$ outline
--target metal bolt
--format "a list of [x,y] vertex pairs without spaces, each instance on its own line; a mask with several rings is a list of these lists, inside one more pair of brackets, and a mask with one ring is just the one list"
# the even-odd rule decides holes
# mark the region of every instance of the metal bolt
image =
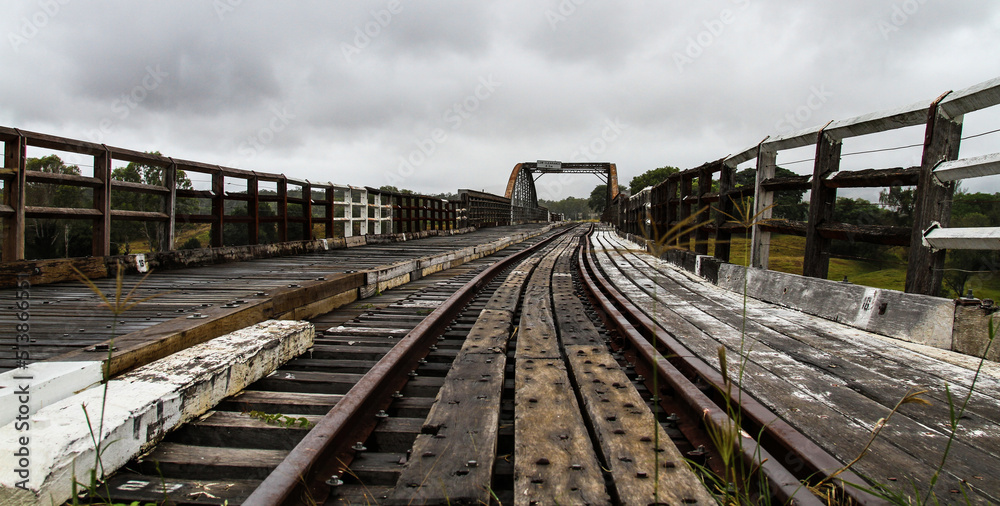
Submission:
[[473,468],[478,467],[478,462],[475,460],[469,460],[466,464],[467,467]]
[[331,477],[324,482],[329,486],[335,488],[340,486],[344,484],[343,480],[340,479],[340,476],[335,474],[336,475],[331,475]]
[[386,410],[380,410],[376,413],[375,417],[379,419],[382,419],[387,418],[390,416],[384,411]]
[[354,450],[360,452],[366,451],[367,449],[364,445],[362,441],[358,441],[352,448]]
[[400,393],[400,391],[396,391],[392,394],[392,398],[397,399],[403,398],[403,394]]

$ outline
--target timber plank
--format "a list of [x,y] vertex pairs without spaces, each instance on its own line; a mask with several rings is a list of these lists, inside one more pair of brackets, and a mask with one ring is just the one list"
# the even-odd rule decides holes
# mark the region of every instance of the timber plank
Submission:
[[152,452],[139,459],[140,467],[145,474],[156,475],[160,474],[174,477],[190,479],[263,479],[284,459],[288,452],[283,450],[270,450],[227,448],[193,446],[165,442],[156,446]]
[[514,480],[515,504],[610,504],[610,498],[605,488],[600,465],[572,389],[564,362],[556,359],[518,359],[516,366],[515,386],[515,449]]
[[[299,421],[290,426],[276,423],[269,423],[259,418],[254,418],[248,413],[220,411],[214,411],[189,424],[194,430],[177,431],[167,438],[172,442],[197,446],[232,447],[279,450],[291,450],[310,428]],[[292,418],[305,418],[309,425],[314,425],[321,417],[317,415],[307,415],[281,412]]]
[[174,504],[217,505],[223,503],[236,504],[251,494],[260,485],[260,480],[246,479],[235,479],[215,480],[195,478],[191,479],[175,478],[151,480],[149,477],[133,473],[117,473],[108,479],[108,487],[112,490],[112,494],[126,494],[133,500],[147,502],[159,503],[165,499]]
[[245,390],[223,401],[216,409],[234,411],[250,411],[254,410],[270,413],[297,413],[311,415],[324,415],[344,396],[339,394],[284,392]]
[[[604,346],[571,345],[565,347],[570,370],[582,399],[585,413],[589,418],[602,451],[606,467],[610,469],[619,504],[644,505],[664,502],[670,504],[712,504],[714,500],[661,426],[622,370]],[[653,436],[653,431],[658,432],[658,438]]]
[[388,504],[440,504],[447,501],[453,504],[471,504],[488,503],[498,428],[500,400],[503,387],[504,362],[498,354],[467,353],[459,358],[448,375],[413,447],[412,457],[403,468],[398,484]]

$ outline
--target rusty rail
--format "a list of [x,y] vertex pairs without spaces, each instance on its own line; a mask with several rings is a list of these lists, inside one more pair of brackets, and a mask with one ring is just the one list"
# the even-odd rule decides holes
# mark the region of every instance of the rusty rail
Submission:
[[307,499],[321,503],[331,491],[325,481],[333,475],[338,475],[349,465],[353,452],[348,446],[355,441],[363,441],[374,428],[377,421],[376,413],[390,404],[392,392],[401,390],[407,379],[407,374],[414,369],[436,338],[475,296],[482,288],[503,271],[562,235],[563,231],[500,261],[486,269],[457,291],[410,332],[364,376],[344,397],[309,433],[242,504],[250,505],[301,504]]

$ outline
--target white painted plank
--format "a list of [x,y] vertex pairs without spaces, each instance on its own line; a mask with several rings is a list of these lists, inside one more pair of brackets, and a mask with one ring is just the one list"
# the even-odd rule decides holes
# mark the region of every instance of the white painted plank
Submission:
[[1000,250],[1000,227],[943,228],[939,227],[932,227],[925,232],[923,238],[924,245],[937,249],[983,250]]
[[943,162],[933,169],[933,174],[941,181],[946,182],[993,175],[1000,175],[1000,152],[976,157]]
[[940,107],[949,118],[955,118],[970,112],[983,109],[1000,104],[1000,76],[962,90],[951,93],[942,101]]

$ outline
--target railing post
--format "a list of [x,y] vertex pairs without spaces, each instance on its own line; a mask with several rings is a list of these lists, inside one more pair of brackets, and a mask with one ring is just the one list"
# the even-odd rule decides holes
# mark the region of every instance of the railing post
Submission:
[[776,151],[768,148],[762,143],[758,148],[755,188],[754,209],[751,216],[758,216],[752,226],[752,232],[750,248],[750,266],[767,270],[769,261],[770,232],[762,229],[761,224],[764,220],[770,219],[772,215],[773,192],[765,190],[762,186],[762,182],[775,176],[776,168]]
[[301,190],[304,201],[302,205],[302,208],[305,220],[302,240],[310,240],[314,239],[312,229],[313,225],[312,216],[312,185],[307,181],[305,185],[302,185]]
[[[691,216],[691,204],[688,198],[693,193],[693,176],[682,173],[681,177],[680,196],[679,208],[680,208],[679,218],[682,222]],[[685,233],[680,236],[679,246],[686,250],[690,250],[690,241],[691,237],[690,233]],[[683,229],[689,228],[686,225]]]
[[714,257],[726,262],[730,261],[729,260],[731,249],[731,232],[723,229],[725,225],[730,219],[728,215],[733,215],[733,203],[730,193],[734,186],[735,168],[723,163],[719,178],[719,196],[718,211],[715,222],[716,229]]
[[253,245],[260,244],[259,229],[260,231],[260,209],[259,186],[259,177],[255,174],[247,179],[247,190],[248,196],[247,209],[250,220],[248,224],[248,244]]
[[829,175],[839,170],[842,142],[831,138],[821,129],[818,136],[812,181],[803,268],[803,276],[825,279],[828,277],[831,241],[820,234],[819,227],[832,221],[837,192],[835,188],[828,188],[824,183]]
[[224,228],[225,201],[224,182],[225,178],[221,168],[212,172],[212,212],[213,218],[210,241],[212,247],[222,247],[224,244],[224,236],[223,232]]
[[[663,233],[669,232],[673,226],[673,222],[678,221],[679,209],[679,203],[675,202],[678,190],[678,184],[680,177],[679,173],[669,175],[667,180],[665,201],[666,211],[664,219],[665,225],[665,229]],[[675,246],[679,245],[679,238],[675,234],[670,244]]]
[[954,185],[950,182],[942,182],[936,179],[931,171],[940,162],[954,160],[958,158],[963,116],[947,118],[939,108],[939,103],[948,94],[946,93],[934,101],[929,108],[923,153],[915,198],[914,217],[905,287],[906,293],[916,293],[936,296],[940,294],[946,251],[942,250],[933,252],[922,244],[922,231],[936,221],[946,228],[949,224]]
[[14,177],[10,179],[3,192],[3,203],[13,209],[13,215],[3,220],[3,252],[2,261],[7,262],[25,259],[25,232],[26,228],[25,219],[26,171],[26,141],[24,135],[18,135],[12,139],[6,140],[5,145],[4,168],[15,170]]
[[[711,192],[712,183],[713,165],[704,165],[698,173],[698,182],[697,211],[700,212],[707,204],[705,201],[705,195]],[[698,215],[695,221],[696,223],[705,222],[705,224],[698,227],[695,232],[695,252],[700,255],[708,255],[708,245],[710,234],[707,228],[707,223],[710,218],[711,212],[707,211],[706,213]]]
[[280,218],[278,222],[279,227],[278,236],[279,234],[278,242],[288,242],[288,211],[287,188],[287,179],[283,174],[277,183],[278,202],[277,205]]
[[105,257],[111,255],[111,200],[110,196],[111,182],[111,159],[110,150],[106,149],[101,153],[94,155],[94,177],[101,180],[101,186],[93,189],[93,206],[102,214],[93,220],[92,248],[92,255],[96,257]]
[[335,189],[331,184],[326,187],[326,194],[323,206],[325,210],[324,222],[325,232],[325,238],[334,238],[334,229],[335,223],[334,216],[335,204],[334,206],[335,196]]
[[163,168],[163,183],[168,191],[164,198],[164,212],[168,217],[167,222],[163,225],[166,229],[161,236],[160,251],[170,251],[175,248],[176,208],[177,199],[176,195],[177,185],[177,164],[170,158],[170,164]]

